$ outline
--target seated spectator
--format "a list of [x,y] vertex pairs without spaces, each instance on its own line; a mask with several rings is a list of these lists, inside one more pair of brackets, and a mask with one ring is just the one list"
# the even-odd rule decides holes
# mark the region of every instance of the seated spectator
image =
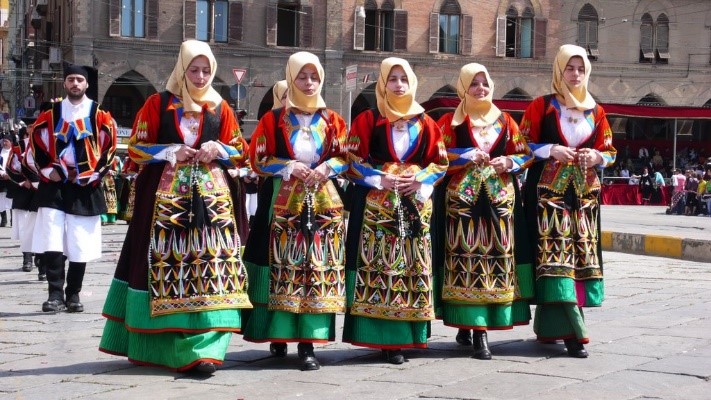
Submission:
[[639,149],[638,154],[638,158],[644,163],[646,163],[649,158],[649,152],[647,148],[643,146],[642,145]]
[[630,177],[630,173],[628,168],[627,165],[623,165],[620,171],[620,177],[625,177],[629,178]]

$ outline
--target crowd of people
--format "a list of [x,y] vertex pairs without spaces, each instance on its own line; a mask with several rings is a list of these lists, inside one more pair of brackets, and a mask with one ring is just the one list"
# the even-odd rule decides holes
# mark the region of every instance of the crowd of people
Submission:
[[[428,347],[429,325],[435,318],[456,329],[456,342],[470,348],[472,358],[492,359],[487,333],[532,323],[538,342],[563,341],[570,357],[585,358],[590,337],[582,309],[601,306],[605,295],[600,245],[600,182],[596,169],[614,165],[616,154],[605,112],[587,91],[591,68],[584,48],[564,44],[554,58],[551,92],[532,101],[520,124],[493,104],[495,84],[484,64],[464,64],[457,80],[458,107],[435,122],[415,99],[419,80],[407,60],[392,57],[382,60],[375,93],[378,106],[356,116],[349,131],[343,118],[320,96],[326,76],[317,55],[300,51],[288,57],[283,80],[274,84],[274,108],[262,116],[248,143],[243,137],[232,107],[211,87],[218,67],[208,43],[192,40],[183,42],[165,91],[150,96],[136,115],[125,161],[115,157],[116,128],[111,116],[86,97],[86,73],[77,65],[65,70],[66,98],[41,114],[8,166],[16,185],[33,199],[16,207],[22,252],[38,255],[50,289],[42,311],[84,311],[79,296],[86,263],[100,257],[101,224],[125,218],[130,223],[103,309],[106,322],[99,350],[128,358],[132,363],[211,375],[224,359],[233,332],[248,341],[267,344],[273,357],[285,357],[294,343],[304,372],[321,368],[313,345],[336,340],[336,314],[345,313],[342,342],[382,351],[383,361],[399,365],[407,360],[405,349]],[[522,187],[518,178],[526,170],[528,178]],[[116,176],[127,176],[118,190]]]

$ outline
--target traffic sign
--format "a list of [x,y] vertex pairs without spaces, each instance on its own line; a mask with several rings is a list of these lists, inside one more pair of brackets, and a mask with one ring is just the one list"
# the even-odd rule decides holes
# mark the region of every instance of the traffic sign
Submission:
[[244,99],[246,96],[246,89],[243,85],[237,84],[231,86],[230,91],[230,96],[233,100]]
[[357,84],[357,65],[351,65],[347,67],[345,72],[346,76],[346,86],[345,84],[346,91],[352,91],[356,90]]
[[242,82],[241,81],[246,74],[247,70],[245,69],[237,68],[233,68],[233,73],[238,84]]

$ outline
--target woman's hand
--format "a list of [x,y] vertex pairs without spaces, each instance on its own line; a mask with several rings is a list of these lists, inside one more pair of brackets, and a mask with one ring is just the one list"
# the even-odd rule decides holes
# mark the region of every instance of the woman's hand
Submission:
[[603,160],[602,156],[595,150],[590,148],[583,148],[578,150],[577,155],[579,164],[587,167],[588,168],[592,168],[600,164],[602,164]]
[[557,144],[552,146],[550,153],[550,156],[556,160],[562,163],[572,163],[575,159],[576,153],[575,149]]
[[179,162],[183,162],[187,161],[192,160],[195,155],[197,151],[194,149],[188,146],[183,144],[184,145],[180,145],[180,147],[175,153],[175,160]]
[[475,164],[484,165],[489,163],[490,161],[490,156],[487,152],[477,149],[472,160]]
[[301,180],[305,182],[311,173],[312,170],[307,166],[303,163],[299,161],[296,161],[292,170],[291,175],[292,175]]
[[309,187],[317,186],[324,182],[328,180],[329,172],[329,166],[325,163],[323,163],[313,170],[303,182]]
[[398,190],[404,195],[409,195],[414,193],[421,187],[422,183],[415,180],[415,174],[409,174],[407,175],[403,175],[398,178]]
[[198,162],[207,163],[211,162],[216,159],[219,154],[219,145],[213,141],[209,141],[202,144],[200,148],[195,153],[194,157]]
[[508,157],[504,156],[500,156],[493,159],[488,164],[493,167],[498,175],[506,172],[513,167],[513,161]]
[[385,175],[381,175],[381,183],[380,183],[383,189],[387,190],[394,191],[396,186],[398,185],[398,178],[396,175],[388,174],[383,174]]

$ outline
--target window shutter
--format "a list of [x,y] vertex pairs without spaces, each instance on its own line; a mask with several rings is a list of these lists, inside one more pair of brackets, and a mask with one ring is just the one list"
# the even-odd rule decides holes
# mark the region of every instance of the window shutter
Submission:
[[393,51],[407,51],[407,42],[408,16],[407,11],[403,10],[394,10],[394,36]]
[[429,26],[429,47],[428,49],[429,53],[439,53],[439,13],[430,13]]
[[506,57],[506,22],[507,18],[505,16],[497,17],[496,24],[496,56],[501,57]]
[[243,19],[243,2],[231,2],[229,5],[229,17],[228,21],[229,27],[229,33],[228,42],[238,42],[242,41],[243,27],[244,20]]
[[534,19],[534,41],[533,57],[537,59],[541,59],[545,57],[546,53],[547,21],[546,19]]
[[654,57],[652,44],[653,38],[653,30],[651,24],[643,24],[640,26],[641,40],[640,46],[643,56],[643,58],[650,59]]
[[145,17],[146,31],[146,38],[152,39],[156,39],[158,36],[158,24],[159,2],[158,0],[146,0],[146,13]]
[[109,36],[115,37],[121,35],[120,10],[120,0],[109,0]]
[[302,14],[300,16],[300,39],[299,43],[300,47],[308,48],[313,47],[313,6],[302,5],[301,10]]
[[588,43],[588,35],[587,37],[588,27],[589,21],[578,21],[578,45],[582,47],[587,47]]
[[461,30],[460,51],[458,52],[462,55],[472,55],[472,50],[473,20],[472,16],[466,15],[462,15]]
[[266,44],[269,46],[276,46],[277,42],[277,3],[272,3],[267,6],[266,13]]
[[353,50],[364,50],[365,46],[365,16],[363,15],[362,17],[358,15],[358,8],[354,12],[354,21]]
[[190,39],[194,39],[196,36],[196,1],[192,0],[185,0],[184,2],[183,39],[185,40]]

